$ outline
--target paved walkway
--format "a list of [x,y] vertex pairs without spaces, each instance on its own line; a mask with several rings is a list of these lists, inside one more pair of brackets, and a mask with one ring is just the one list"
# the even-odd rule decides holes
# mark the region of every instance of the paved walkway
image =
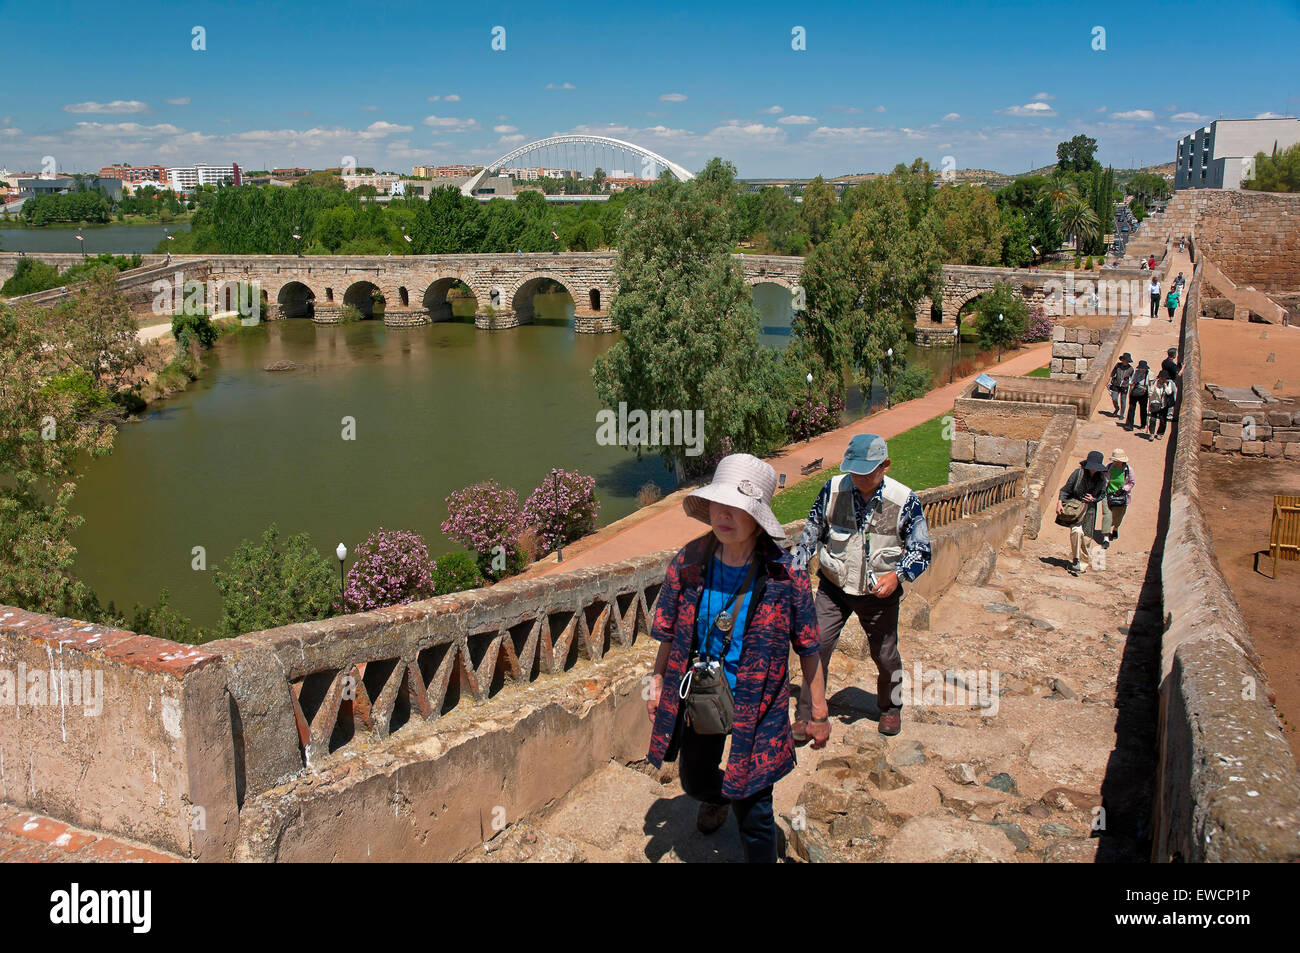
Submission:
[[[642,519],[636,514],[599,532],[586,546],[576,546],[566,553],[563,563],[550,561],[533,568],[528,575],[539,575],[604,564],[662,550],[678,548],[702,533],[703,524],[686,516],[679,503],[683,492],[679,491],[659,503]],[[780,473],[785,473],[788,487],[802,480],[799,468],[820,457],[826,467],[838,465],[851,437],[856,433],[875,432],[887,439],[952,410],[954,399],[977,374],[934,389],[921,397],[813,438],[810,442],[790,445],[766,461]],[[989,374],[1023,375],[1050,362],[1050,342],[1028,347],[988,369]]]
[[164,853],[105,834],[74,827],[48,817],[17,808],[0,801],[0,863],[48,862],[183,862],[182,858]]

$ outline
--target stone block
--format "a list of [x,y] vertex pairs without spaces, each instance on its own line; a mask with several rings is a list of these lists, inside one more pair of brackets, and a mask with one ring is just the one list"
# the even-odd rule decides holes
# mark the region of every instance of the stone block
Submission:
[[1221,435],[1216,441],[1216,449],[1228,452],[1237,452],[1241,450],[1242,444],[1240,437],[1224,436]]
[[1051,361],[1050,368],[1050,373],[1061,373],[1063,366],[1063,359],[1054,357]]
[[1213,447],[1215,434],[1211,431],[1207,430],[1202,430],[1201,435],[1201,440],[1200,444],[1202,448],[1209,448]]
[[950,482],[954,483],[998,475],[1004,472],[1005,467],[971,463],[951,462],[949,466]]
[[1075,359],[1074,363],[1075,369],[1075,373],[1079,375],[1086,375],[1089,367],[1089,359],[1080,357]]
[[1287,445],[1274,441],[1265,442],[1265,455],[1269,458],[1280,458],[1284,455],[1284,450]]
[[1300,443],[1300,429],[1290,428],[1285,429],[1275,428],[1272,432],[1272,439],[1289,444],[1296,443]]
[[1221,423],[1219,429],[1220,435],[1226,438],[1242,438],[1243,428],[1240,423]]
[[1070,358],[1077,358],[1082,356],[1083,352],[1082,345],[1074,343],[1054,344],[1053,351],[1053,357]]
[[1292,422],[1292,413],[1285,411],[1270,411],[1268,414],[1268,421],[1271,426],[1280,427],[1289,427]]
[[1088,344],[1082,346],[1082,356],[1088,358],[1095,358],[1099,353],[1100,349],[1100,345],[1094,344]]
[[1004,437],[976,435],[974,460],[979,463],[990,464],[999,464],[1005,466],[1025,466],[1028,458],[1028,441]]
[[1066,340],[1066,335],[1067,329],[1062,325],[1058,325],[1053,328],[1052,337],[1053,342],[1062,342]]
[[1241,447],[1243,455],[1256,456],[1264,455],[1264,443],[1261,441],[1243,441]]
[[1203,407],[1202,412],[1202,420],[1218,420],[1219,416],[1218,411],[1213,408]]
[[1284,446],[1284,458],[1288,460],[1300,460],[1300,443],[1289,443]]
[[968,431],[954,433],[950,449],[950,459],[956,461],[970,462],[975,460],[974,435]]

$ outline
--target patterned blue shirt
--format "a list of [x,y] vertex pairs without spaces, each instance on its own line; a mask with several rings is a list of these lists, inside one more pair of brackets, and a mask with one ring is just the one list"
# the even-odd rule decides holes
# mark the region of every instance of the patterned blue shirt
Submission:
[[[909,491],[908,499],[900,511],[899,536],[903,544],[904,552],[897,566],[897,574],[902,581],[912,582],[928,568],[931,558],[930,537],[922,506],[915,493]],[[823,486],[810,512],[799,540],[792,553],[792,563],[795,568],[805,569],[825,536],[827,525],[826,513],[831,493],[831,479]],[[868,503],[855,485],[852,489],[852,498],[858,531],[864,532],[869,518],[883,500],[883,480]]]

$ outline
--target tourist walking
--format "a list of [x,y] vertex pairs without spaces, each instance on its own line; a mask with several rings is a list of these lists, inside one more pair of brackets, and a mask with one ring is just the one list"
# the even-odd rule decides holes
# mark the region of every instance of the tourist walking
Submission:
[[1086,572],[1089,567],[1099,570],[1105,567],[1104,551],[1100,544],[1112,531],[1111,517],[1106,499],[1108,472],[1102,453],[1094,450],[1089,453],[1067,480],[1060,492],[1056,508],[1057,515],[1063,514],[1065,502],[1079,501],[1084,504],[1082,519],[1070,526],[1072,564],[1070,570],[1077,574]]
[[[689,493],[682,503],[686,514],[710,526],[710,531],[686,544],[670,562],[656,606],[650,634],[660,642],[646,703],[653,730],[647,759],[656,767],[679,758],[683,791],[701,801],[696,824],[701,833],[714,833],[734,809],[747,861],[777,862],[777,839],[772,803],[773,784],[796,767],[789,715],[788,659],[791,648],[802,658],[803,693],[809,697],[813,723],[805,730],[816,748],[824,747],[831,731],[819,656],[820,641],[809,576],[779,544],[786,534],[769,506],[778,478],[772,466],[748,454],[733,454],[720,460],[711,483]],[[732,740],[724,769],[721,764],[728,734]]]
[[[1149,403],[1149,421],[1148,436],[1158,440],[1162,439],[1171,415],[1177,394],[1177,388],[1166,370],[1162,368],[1150,390]],[[1159,424],[1157,431],[1157,420]]]
[[1131,495],[1135,480],[1126,452],[1121,448],[1116,448],[1112,453],[1108,466],[1107,505],[1111,515],[1111,529],[1108,536],[1103,539],[1103,545],[1107,546],[1110,541],[1118,538],[1118,530],[1123,520]]
[[1161,285],[1157,277],[1153,275],[1150,280],[1148,288],[1150,299],[1150,317],[1153,318],[1157,317],[1160,304],[1161,294]]
[[1168,294],[1165,302],[1169,317],[1169,321],[1172,322],[1179,305],[1180,297],[1179,287],[1175,284]]
[[[792,564],[802,570],[816,554],[819,563],[816,608],[820,634],[820,671],[824,677],[848,614],[855,613],[864,630],[877,671],[876,698],[880,714],[878,732],[895,736],[901,729],[901,683],[902,663],[898,648],[897,623],[904,582],[911,583],[929,566],[931,555],[928,527],[920,501],[911,489],[886,475],[891,463],[886,441],[876,434],[856,434],[843,454],[841,474],[826,481],[811,509],[802,534],[792,554]],[[797,742],[816,720],[815,697],[801,691],[793,730]]]
[[1131,353],[1125,352],[1120,357],[1110,374],[1109,391],[1114,407],[1114,417],[1118,419],[1124,417],[1127,406],[1129,385],[1134,372]]
[[1129,431],[1133,430],[1134,415],[1136,410],[1140,419],[1139,428],[1145,429],[1147,425],[1147,403],[1151,381],[1149,367],[1145,360],[1140,360],[1137,365],[1130,380],[1129,401],[1127,412],[1123,426]]
[[1181,364],[1177,361],[1178,351],[1178,347],[1171,347],[1167,349],[1167,356],[1162,362],[1161,367],[1168,375],[1170,379],[1176,382],[1179,380],[1183,369]]

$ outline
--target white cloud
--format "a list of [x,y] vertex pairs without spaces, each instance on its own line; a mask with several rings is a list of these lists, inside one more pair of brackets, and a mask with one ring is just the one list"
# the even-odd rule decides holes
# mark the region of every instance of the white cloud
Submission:
[[778,105],[772,105],[774,106],[759,110],[759,113],[773,115],[780,114],[784,110]]
[[1209,120],[1211,117],[1193,112],[1183,112],[1175,114],[1171,117],[1171,121],[1180,122],[1192,122],[1199,123]]
[[678,93],[667,93],[661,95],[658,97],[660,101],[669,102],[681,102],[686,101],[688,97],[684,94]]
[[479,128],[478,120],[472,119],[463,119],[455,117],[441,117],[430,115],[423,120],[423,124],[447,132],[463,132]]
[[147,104],[140,101],[124,101],[119,100],[106,103],[101,103],[92,101],[70,104],[63,106],[63,111],[71,113],[119,114],[128,114],[144,112],[148,110]]
[[164,99],[164,103],[171,105],[188,105],[191,101],[190,97],[181,97],[177,98],[170,98]]
[[1021,117],[1048,117],[1057,115],[1055,110],[1044,102],[1033,102],[1020,106],[1014,106],[1003,109],[997,110],[998,114]]
[[803,115],[796,115],[792,114],[781,118],[776,121],[780,124],[795,125],[804,125],[813,124],[817,122],[815,117]]
[[821,126],[812,132],[808,138],[829,142],[851,143],[862,142],[884,138],[889,134],[884,131],[866,127],[831,127]]
[[1150,110],[1137,109],[1128,111],[1113,113],[1112,116],[1117,119],[1135,121],[1152,121],[1156,118],[1154,112]]
[[957,121],[961,119],[961,117],[958,113],[954,112],[950,112],[941,118],[945,121]]
[[830,106],[831,110],[837,112],[848,114],[859,114],[863,111],[859,107],[853,106]]
[[1269,111],[1268,111],[1255,115],[1254,119],[1273,119],[1290,118],[1280,114]]
[[576,88],[573,84],[566,82],[559,84],[553,83],[546,84],[545,89],[552,90],[571,90]]
[[152,138],[156,136],[168,136],[180,134],[183,130],[179,127],[169,124],[160,124],[149,126],[133,122],[111,123],[106,124],[95,122],[77,122],[71,131],[78,135],[88,135],[101,134],[138,136],[142,138]]
[[459,102],[462,98],[457,94],[450,94],[443,97],[443,102]]
[[513,133],[518,132],[517,127],[510,125],[497,125],[493,127],[493,131],[500,134]]
[[1056,97],[1046,92],[1040,92],[1031,98],[1035,101],[1047,101],[1054,100]]
[[873,112],[882,113],[886,112],[886,107],[883,105],[878,105],[873,108]]
[[404,133],[412,131],[413,126],[395,124],[383,121],[378,121],[369,125],[361,134],[367,138],[376,138],[398,133]]
[[513,146],[525,141],[528,138],[522,134],[514,134],[512,135],[502,135],[498,141],[498,145],[505,146]]

